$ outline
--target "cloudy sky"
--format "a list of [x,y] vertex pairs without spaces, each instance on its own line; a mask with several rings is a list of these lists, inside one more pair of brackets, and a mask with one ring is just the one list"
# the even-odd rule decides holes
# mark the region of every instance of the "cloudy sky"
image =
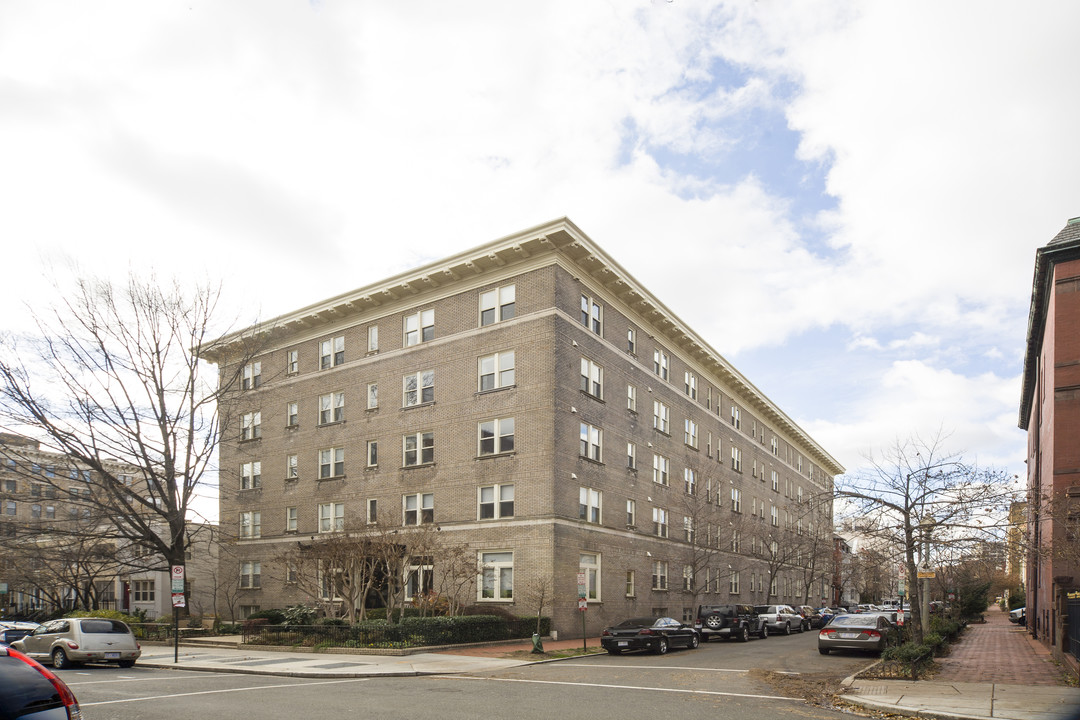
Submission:
[[860,467],[867,452],[915,433],[946,432],[952,449],[1023,475],[1025,436],[1016,426],[1034,252],[1080,211],[1080,178],[1070,160],[1080,156],[1074,32],[1080,24],[1080,3],[751,1],[677,0],[402,2],[142,0],[94,3],[5,0],[0,9],[0,225],[5,271],[0,290],[0,330],[26,329],[26,311],[54,300],[41,279],[51,266],[124,277],[130,270],[225,281],[230,315],[245,318],[273,316],[557,217],[568,216],[801,424],[850,470]]

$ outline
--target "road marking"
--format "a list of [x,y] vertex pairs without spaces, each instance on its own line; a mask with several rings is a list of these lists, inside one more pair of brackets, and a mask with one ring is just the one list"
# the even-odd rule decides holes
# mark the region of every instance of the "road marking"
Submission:
[[783,696],[778,696],[712,691],[677,689],[656,687],[574,682],[533,680],[506,678],[491,678],[460,676],[446,676],[445,679],[456,680],[473,680],[482,681],[486,680],[502,682],[577,686],[595,688],[594,687],[624,690],[631,690],[654,691],[685,694],[699,694],[703,695],[792,701],[801,702],[801,699]]
[[683,666],[643,666],[616,664],[590,663],[572,663],[562,662],[561,667],[568,667],[615,668],[623,669],[674,670],[700,671],[709,672],[746,674],[748,670],[736,669],[706,668]]
[[80,703],[80,707],[87,707],[103,705],[146,701],[203,695],[261,690],[269,690],[281,688],[335,684],[365,682],[371,678],[354,678],[350,679],[314,682],[305,682],[286,684],[214,690],[141,697],[107,701]]
[[[141,677],[132,677],[114,678],[106,680],[82,681],[64,681],[70,686],[74,687],[98,684],[108,684],[121,682],[166,680],[182,680],[180,679],[190,680],[195,676],[188,674],[175,676],[161,676],[149,675]],[[199,676],[200,678],[213,677],[235,677],[236,673],[204,673]]]

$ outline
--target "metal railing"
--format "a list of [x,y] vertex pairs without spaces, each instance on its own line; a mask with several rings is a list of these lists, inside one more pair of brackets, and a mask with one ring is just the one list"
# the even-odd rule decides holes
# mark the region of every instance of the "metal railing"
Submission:
[[[251,621],[243,622],[242,643],[249,644],[314,647],[373,648],[405,648],[530,638],[537,627],[535,619],[509,620],[484,616],[407,618],[398,624],[379,622],[366,622],[353,625],[272,625]],[[546,632],[548,626],[545,622],[541,632]]]
[[[146,640],[172,640],[174,627],[172,623],[130,623],[131,630],[137,639]],[[195,628],[179,627],[179,638],[211,636],[215,633],[211,630],[202,628]]]

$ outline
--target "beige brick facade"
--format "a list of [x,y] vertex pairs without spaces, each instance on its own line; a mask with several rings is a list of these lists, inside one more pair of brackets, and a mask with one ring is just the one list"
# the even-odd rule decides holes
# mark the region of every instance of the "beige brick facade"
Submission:
[[[677,618],[698,603],[727,601],[732,572],[740,572],[739,599],[765,601],[768,589],[745,589],[759,562],[745,547],[733,553],[726,533],[696,574],[693,592],[683,592],[683,568],[692,546],[685,541],[684,516],[694,516],[699,544],[742,522],[758,504],[787,508],[797,503],[796,486],[808,498],[831,496],[831,477],[843,469],[768,399],[567,220],[559,220],[282,317],[225,340],[217,356],[226,372],[228,343],[254,335],[266,343],[259,386],[239,396],[221,451],[220,523],[239,532],[240,513],[260,513],[260,537],[238,540],[233,553],[223,554],[222,574],[239,571],[238,562],[260,562],[260,587],[240,590],[245,609],[280,607],[307,600],[273,565],[283,549],[318,535],[318,504],[344,503],[345,532],[364,524],[368,500],[377,500],[381,521],[403,523],[402,496],[429,493],[434,495],[434,522],[447,540],[466,541],[475,552],[512,551],[514,599],[494,601],[519,614],[529,614],[519,592],[535,577],[549,578],[554,587],[553,627],[563,636],[581,634],[576,582],[583,553],[595,556],[599,597],[589,603],[586,621],[590,634],[626,616],[660,609]],[[513,451],[483,455],[478,432],[480,422],[513,418]],[[479,488],[513,484],[513,516],[480,520]],[[512,286],[515,292],[513,317],[482,326],[480,301],[485,291]],[[481,358],[513,353],[513,380],[504,387],[481,389]],[[429,434],[434,438],[433,462],[406,468],[402,437]],[[433,372],[433,401],[406,408],[402,379]],[[405,348],[406,318],[433,309],[432,338]],[[320,480],[319,452],[331,448],[344,449],[344,474]],[[344,393],[343,420],[319,425],[320,395]],[[344,337],[344,361],[321,369],[320,342]],[[822,501],[807,517],[831,539],[831,501]],[[261,437],[241,441],[242,414],[261,413]],[[241,490],[245,464],[261,462],[260,487]],[[653,454],[669,459],[668,485],[653,482]],[[668,538],[654,536],[653,508],[669,511]],[[667,590],[652,590],[656,562],[668,562]],[[667,406],[668,431],[654,429],[654,401]],[[666,354],[667,380],[654,373],[655,350]],[[686,419],[696,423],[696,448],[686,444]],[[297,402],[299,423],[287,428],[286,407]],[[741,490],[742,513],[731,510],[731,487]],[[367,464],[367,442],[378,443],[378,464]],[[378,408],[367,408],[368,387],[378,385]],[[368,352],[369,327],[378,327],[378,350]],[[286,478],[288,455],[297,456],[297,478]],[[732,447],[742,452],[742,472],[732,469]],[[581,390],[583,358],[590,374],[589,393]],[[628,442],[635,444],[637,469],[628,468]],[[296,531],[287,530],[287,508],[296,508]],[[297,352],[298,372],[288,373],[289,351]],[[686,372],[695,377],[696,399],[687,393]],[[636,411],[628,409],[628,385],[636,389]],[[687,491],[684,468],[693,469],[696,483]],[[627,504],[636,504],[636,522],[629,523]],[[582,297],[588,302],[588,325],[582,323]],[[599,333],[592,326],[593,305],[598,309]],[[628,346],[628,329],[635,332],[633,353]],[[590,442],[582,454],[582,425]],[[732,407],[739,408],[738,428],[732,422]],[[773,492],[770,472],[782,478]],[[586,488],[585,511],[578,500]]]

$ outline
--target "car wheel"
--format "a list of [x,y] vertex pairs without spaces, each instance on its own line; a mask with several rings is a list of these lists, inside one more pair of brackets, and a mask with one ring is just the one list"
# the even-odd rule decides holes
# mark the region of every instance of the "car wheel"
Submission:
[[52,652],[51,658],[53,667],[58,670],[67,669],[71,668],[73,664],[68,658],[65,652],[62,649],[58,648]]
[[667,653],[669,648],[668,642],[667,638],[661,637],[655,645],[653,650],[655,654],[662,655]]
[[118,664],[120,668],[130,668],[134,666],[136,661],[134,660],[121,660]]
[[767,624],[763,624],[760,631],[759,635],[760,639],[766,639],[769,635],[768,628]]
[[721,629],[720,628],[722,624],[722,617],[716,614],[712,614],[707,616],[704,623],[707,627],[713,630]]
[[691,637],[689,644],[689,649],[696,649],[699,645],[699,638],[696,632]]
[[829,649],[819,647],[819,653],[823,655],[828,655],[829,653]]
[[608,648],[607,650],[608,654],[613,655],[617,655],[621,654],[621,650],[617,648]]
[[747,642],[749,639],[749,631],[747,627],[743,626],[738,637],[740,642]]
[[790,622],[789,622],[787,623],[786,623],[783,630],[783,634],[786,635],[790,635],[792,631],[791,628]]

